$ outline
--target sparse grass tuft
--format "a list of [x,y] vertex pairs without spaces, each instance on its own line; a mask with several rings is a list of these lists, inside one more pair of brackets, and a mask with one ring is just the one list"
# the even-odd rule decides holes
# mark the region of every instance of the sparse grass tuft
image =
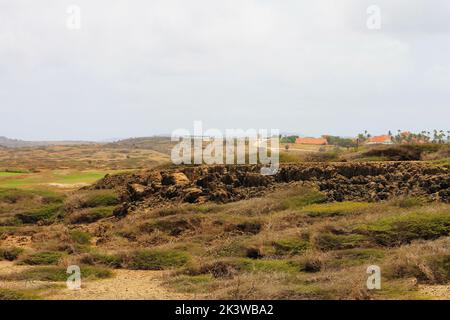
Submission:
[[10,248],[0,248],[0,260],[5,260],[12,261],[16,260],[19,256],[24,250],[21,248],[12,247]]
[[426,203],[426,199],[418,197],[401,197],[392,200],[389,202],[393,205],[402,208],[410,208],[422,206]]
[[305,193],[300,195],[292,196],[284,200],[284,204],[287,208],[292,209],[301,209],[306,206],[314,204],[323,203],[327,200],[326,195],[318,191],[311,190],[311,191]]
[[35,295],[20,291],[7,289],[0,289],[0,301],[3,300],[34,300],[39,298]]
[[[53,281],[57,282],[62,281],[66,281],[70,275],[67,273],[67,269],[63,267],[51,266],[41,266],[37,267],[34,267],[17,273],[4,275],[0,277],[0,279],[10,281],[28,280],[29,281]],[[109,270],[104,268],[89,266],[80,266],[81,274],[82,279],[90,279],[92,280],[109,278],[113,276],[112,272]]]
[[314,246],[318,249],[327,251],[331,250],[335,250],[350,249],[359,247],[364,245],[368,241],[364,235],[354,234],[343,235],[339,234],[325,233],[319,233],[314,236],[313,239]]
[[81,209],[81,210],[71,213],[67,216],[67,220],[72,224],[92,223],[104,218],[112,217],[115,207],[113,206],[108,206],[106,207],[101,207]]
[[93,265],[99,265],[112,268],[121,268],[123,263],[123,257],[122,255],[112,254],[105,254],[94,252],[95,253],[90,253],[85,255],[81,258],[81,262],[84,264]]
[[82,199],[82,207],[90,207],[88,208],[98,207],[103,206],[101,207],[114,206],[120,203],[114,190],[93,190],[84,194],[84,199]]
[[323,218],[326,217],[341,216],[361,213],[365,211],[366,209],[371,207],[371,204],[367,203],[359,202],[336,202],[338,203],[315,204],[310,205],[303,208],[302,211],[307,215],[313,217],[319,217]]
[[239,267],[243,270],[247,271],[268,272],[282,272],[291,274],[300,272],[300,268],[297,262],[284,259],[283,260],[265,259],[257,260],[244,258],[239,260]]
[[407,244],[416,239],[433,240],[446,235],[450,234],[450,212],[415,212],[402,215],[397,215],[380,219],[370,222],[358,224],[352,232],[367,235],[374,242],[379,245],[386,246],[398,246],[403,244]]
[[28,224],[34,224],[40,221],[49,222],[54,221],[57,217],[60,212],[61,206],[60,204],[54,204],[50,205],[47,205],[37,209],[30,210],[22,213],[17,214],[15,217],[23,223]]
[[287,239],[279,240],[273,243],[273,245],[275,248],[275,253],[278,255],[294,255],[299,254],[303,252],[309,248],[309,242],[307,241],[295,238],[290,238],[292,239]]
[[60,252],[56,252],[47,251],[43,252],[39,252],[25,256],[20,262],[21,264],[34,265],[56,265],[65,254]]
[[82,245],[86,245],[90,243],[91,236],[89,233],[78,230],[73,230],[71,231],[70,232],[70,236],[73,241],[77,243]]
[[138,270],[161,270],[176,267],[180,267],[184,265],[188,262],[190,258],[188,254],[184,252],[172,250],[165,250],[156,249],[152,250],[141,250],[133,252],[127,255],[125,259],[125,263],[128,268]]

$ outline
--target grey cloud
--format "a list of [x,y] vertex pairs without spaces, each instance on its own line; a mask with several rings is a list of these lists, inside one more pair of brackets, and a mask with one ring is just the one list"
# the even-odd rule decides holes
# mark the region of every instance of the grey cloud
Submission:
[[[230,128],[276,128],[308,134],[332,133],[352,135],[367,128],[375,133],[397,128],[414,129],[445,127],[450,114],[448,105],[450,81],[450,39],[448,17],[450,6],[447,1],[402,0],[350,1],[271,1],[243,0],[213,1],[209,0],[93,1],[19,0],[12,2],[0,1],[0,135],[31,139],[99,139],[168,133],[179,127],[191,128],[193,120],[203,120],[207,127]],[[82,11],[82,30],[72,31],[66,29],[66,7],[71,4],[79,5]],[[378,4],[382,11],[382,30],[371,31],[366,28],[366,7],[372,4]]]

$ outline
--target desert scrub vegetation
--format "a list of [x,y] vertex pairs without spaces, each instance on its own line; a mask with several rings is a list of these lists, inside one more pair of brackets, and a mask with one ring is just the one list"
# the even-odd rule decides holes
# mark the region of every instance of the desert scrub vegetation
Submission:
[[275,249],[275,254],[280,255],[297,255],[302,253],[306,251],[310,246],[310,245],[309,241],[297,238],[291,238],[289,239],[284,239],[276,241],[273,242],[273,246]]
[[0,189],[0,203],[16,204],[29,202],[27,204],[43,204],[58,203],[62,203],[64,199],[64,195],[53,192],[41,190],[34,190],[12,189]]
[[108,254],[97,252],[91,252],[82,255],[79,260],[82,264],[89,265],[97,265],[106,267],[111,268],[122,268],[124,263],[124,254]]
[[114,190],[106,189],[104,190],[87,190],[75,193],[68,197],[64,205],[66,212],[70,212],[79,209],[86,208],[105,207],[114,206],[120,203],[117,195]]
[[117,194],[112,190],[85,190],[81,192],[75,193],[68,197],[64,204],[65,220],[71,224],[87,224],[95,222],[102,219],[112,217],[115,209],[119,202]]
[[190,260],[190,256],[185,252],[173,250],[153,249],[144,249],[132,252],[126,254],[124,258],[124,264],[126,268],[137,270],[161,270],[170,268],[174,268],[184,266]]
[[[53,266],[37,266],[16,273],[1,275],[0,279],[6,281],[18,281],[22,280],[33,281],[44,281],[59,282],[66,281],[69,275],[67,272],[67,268],[63,267]],[[114,276],[111,270],[105,268],[93,266],[80,266],[81,274],[82,279],[91,280],[105,279]]]
[[322,233],[317,233],[313,238],[313,243],[316,249],[327,251],[334,250],[350,249],[354,248],[361,247],[367,244],[367,239],[364,235],[356,234],[344,234]]
[[49,204],[51,205],[46,205],[39,208],[26,211],[16,214],[15,217],[21,222],[25,224],[35,224],[39,222],[46,223],[51,223],[62,216],[62,208],[61,204]]
[[57,252],[46,251],[42,252],[39,252],[28,254],[22,258],[21,258],[19,262],[20,264],[33,265],[54,265],[58,264],[60,260],[65,254],[61,252]]
[[15,247],[8,247],[4,248],[0,248],[0,260],[14,261],[15,260],[23,253],[24,249]]
[[402,197],[398,197],[393,199],[389,201],[391,205],[400,207],[401,208],[410,208],[423,206],[429,202],[425,198],[421,197],[404,196]]
[[448,284],[450,281],[450,240],[449,237],[433,241],[417,241],[411,244],[399,248],[390,256],[386,260],[383,268],[388,279],[411,278],[415,278],[419,283],[436,284]]
[[35,300],[40,298],[37,295],[33,294],[23,291],[14,290],[6,289],[0,289],[0,301],[3,300]]
[[309,205],[323,203],[327,201],[325,194],[315,190],[306,190],[303,194],[291,196],[284,200],[283,204],[284,204],[285,208],[294,209],[301,209]]
[[115,206],[99,206],[101,207],[87,208],[81,209],[71,213],[66,216],[67,221],[72,224],[87,224],[95,222],[101,219],[112,217],[114,212]]
[[69,232],[71,240],[78,244],[83,245],[87,245],[89,244],[92,237],[91,234],[88,233],[80,230],[72,230]]
[[372,204],[365,202],[347,202],[340,202],[321,204],[314,204],[306,206],[302,208],[302,212],[308,216],[313,217],[328,217],[348,215],[363,213],[367,211],[374,206]]
[[353,230],[353,232],[361,235],[365,235],[378,245],[387,246],[398,246],[403,244],[407,244],[416,239],[433,240],[443,236],[447,236],[450,232],[450,210],[446,210],[433,212],[422,211],[381,218],[371,222],[357,224]]

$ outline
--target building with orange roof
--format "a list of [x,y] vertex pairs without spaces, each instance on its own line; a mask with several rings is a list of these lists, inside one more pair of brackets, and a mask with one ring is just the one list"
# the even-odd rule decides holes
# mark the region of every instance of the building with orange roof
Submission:
[[379,136],[369,137],[365,143],[369,145],[378,144],[393,144],[392,137],[393,136],[387,135],[381,135]]

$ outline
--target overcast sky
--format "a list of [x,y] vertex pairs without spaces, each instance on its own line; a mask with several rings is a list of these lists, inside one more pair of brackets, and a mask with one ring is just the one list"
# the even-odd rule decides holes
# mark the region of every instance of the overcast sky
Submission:
[[[25,139],[79,139],[98,140],[169,133],[178,128],[192,129],[194,119],[203,121],[205,128],[272,128],[309,135],[331,134],[354,135],[366,129],[373,134],[394,130],[450,129],[450,0],[282,0],[135,0],[131,1],[97,0],[0,0],[0,136]],[[381,30],[367,28],[367,7],[377,5],[381,10]],[[74,16],[66,12],[69,5],[77,5],[81,10],[81,29],[67,28],[68,19]]]

